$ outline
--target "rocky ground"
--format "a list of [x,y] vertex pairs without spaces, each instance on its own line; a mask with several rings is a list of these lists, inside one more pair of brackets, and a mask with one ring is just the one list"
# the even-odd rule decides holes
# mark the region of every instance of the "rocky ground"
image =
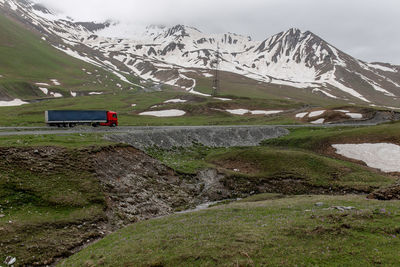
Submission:
[[371,193],[368,197],[368,198],[382,200],[400,200],[400,183],[396,183],[398,184],[392,186],[375,191]]
[[194,145],[192,144],[201,144],[210,147],[222,147],[245,146],[255,146],[259,145],[261,141],[269,139],[275,138],[289,134],[288,130],[283,128],[272,126],[258,126],[254,127],[250,126],[236,127],[228,127],[205,127],[169,128],[161,128],[156,130],[152,129],[136,131],[130,133],[109,135],[107,138],[116,142],[126,143],[135,147],[142,149],[156,146],[165,149],[169,149],[175,147],[189,147]]

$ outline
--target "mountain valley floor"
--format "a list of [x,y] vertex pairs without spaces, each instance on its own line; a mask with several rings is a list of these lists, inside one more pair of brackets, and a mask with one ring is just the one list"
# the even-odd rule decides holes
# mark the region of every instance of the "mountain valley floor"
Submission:
[[[250,147],[214,148],[196,145],[192,147],[164,149],[154,147],[141,151],[127,145],[115,144],[102,138],[108,133],[0,137],[0,184],[0,231],[3,238],[0,248],[0,257],[13,256],[17,258],[17,265],[43,265],[57,263],[61,266],[239,266],[314,265],[324,266],[339,265],[397,265],[399,240],[398,173],[385,173],[335,153],[332,144],[345,143],[386,142],[400,145],[399,123],[390,123],[377,126],[291,129],[291,134],[277,139],[266,140],[261,146]],[[201,211],[179,214],[175,212],[191,209],[200,204],[222,200],[215,206]]]

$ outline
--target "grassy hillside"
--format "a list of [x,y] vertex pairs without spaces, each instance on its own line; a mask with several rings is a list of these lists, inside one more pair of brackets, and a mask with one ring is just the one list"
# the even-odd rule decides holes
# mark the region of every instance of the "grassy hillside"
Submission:
[[44,264],[52,262],[54,257],[64,256],[70,254],[72,249],[83,244],[87,240],[91,240],[102,236],[101,230],[93,225],[100,225],[106,218],[105,209],[106,205],[104,196],[100,184],[88,166],[85,157],[79,151],[70,149],[49,147],[38,147],[34,149],[30,148],[0,148],[0,233],[2,240],[0,247],[0,258],[4,259],[10,255],[16,256],[18,266]]
[[148,153],[180,173],[193,174],[204,168],[217,168],[226,175],[224,183],[239,192],[257,192],[268,191],[290,194],[296,194],[309,192],[322,192],[326,191],[339,192],[350,192],[354,191],[361,192],[370,192],[375,189],[391,185],[396,182],[396,178],[387,175],[372,171],[366,167],[356,164],[320,155],[309,151],[284,148],[253,147],[235,148],[209,148],[201,146],[196,146],[189,148],[178,148],[171,150],[149,149]]
[[[63,262],[58,266],[372,266],[380,264],[387,266],[399,265],[398,259],[400,211],[398,201],[383,202],[368,200],[361,196],[298,196],[269,200],[268,194],[257,198],[254,203],[254,198],[225,206],[220,206],[195,213],[181,214],[143,222],[132,225],[113,234],[87,248]],[[347,211],[336,210],[336,206],[351,206],[355,208]],[[315,206],[317,202],[322,202],[320,206]]]
[[[184,149],[162,150],[152,149],[149,153],[177,171],[183,180],[190,179],[201,168],[215,168],[224,176],[220,182],[236,197],[268,192],[276,194],[262,194],[227,205],[222,205],[200,212],[176,215],[134,224],[103,239],[63,262],[61,266],[239,266],[279,265],[294,266],[348,266],[356,263],[394,265],[398,262],[399,206],[397,201],[382,202],[368,199],[364,196],[292,196],[298,194],[323,194],[357,192],[370,192],[378,188],[386,187],[396,182],[396,178],[357,164],[316,154],[305,149],[266,147],[242,148],[210,148],[198,146]],[[19,264],[52,263],[56,257],[66,257],[72,254],[73,249],[104,236],[107,225],[107,195],[103,190],[90,162],[97,162],[103,155],[93,161],[89,159],[110,142],[102,140],[102,134],[65,134],[57,136],[19,136],[0,138],[0,216],[0,234],[3,238],[0,248],[0,258],[10,255],[16,256]],[[360,136],[378,132],[375,127],[347,129],[347,133]],[[336,206],[353,206],[352,210],[340,211]],[[396,134],[387,130],[388,136]],[[113,151],[112,146],[104,151]]]
[[268,140],[262,143],[267,146],[274,146],[298,148],[316,151],[325,154],[330,152],[331,144],[354,143],[361,143],[370,142],[374,143],[379,142],[384,142],[400,144],[400,122],[395,122],[376,126],[355,128],[338,127],[332,128],[307,128],[291,129],[291,134],[287,136],[272,140]]
[[286,149],[261,148],[241,148],[231,149],[227,152],[215,154],[207,158],[207,161],[212,163],[219,167],[232,171],[236,170],[241,175],[235,174],[237,180],[242,179],[244,188],[248,180],[258,180],[260,184],[263,180],[293,180],[293,183],[303,181],[315,186],[320,186],[328,188],[342,187],[347,189],[364,190],[368,191],[368,187],[379,187],[392,184],[397,180],[393,177],[391,178],[380,174],[371,172],[362,166],[318,155],[310,152]]
[[[92,65],[71,57],[49,45],[46,41],[0,13],[0,97],[19,98],[37,98],[46,96],[33,84],[38,83],[49,83],[53,88],[51,91],[62,93],[67,96],[70,96],[69,91],[99,91],[104,90],[108,91],[119,90],[115,83],[125,84],[114,75]],[[62,84],[59,86],[53,85],[50,79],[56,79]]]

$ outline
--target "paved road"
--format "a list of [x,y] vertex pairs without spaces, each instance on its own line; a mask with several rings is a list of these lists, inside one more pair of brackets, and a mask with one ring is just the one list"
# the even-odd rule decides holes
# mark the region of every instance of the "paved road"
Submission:
[[325,128],[332,127],[346,127],[369,126],[378,125],[375,123],[348,123],[346,124],[336,124],[314,125],[254,125],[244,126],[240,125],[234,126],[152,126],[148,127],[142,126],[122,126],[114,128],[104,127],[92,128],[94,127],[87,127],[65,128],[64,129],[47,127],[0,127],[0,136],[25,135],[41,135],[64,134],[93,133],[124,133],[148,131],[164,131],[169,130],[192,129],[200,129],[231,128],[252,128],[269,127],[274,128],[278,127],[282,128],[317,127],[321,127]]

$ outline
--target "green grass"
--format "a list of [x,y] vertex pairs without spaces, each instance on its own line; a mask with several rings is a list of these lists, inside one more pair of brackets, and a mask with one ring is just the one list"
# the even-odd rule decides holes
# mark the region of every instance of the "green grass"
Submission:
[[[223,109],[228,109],[230,105],[235,108],[248,108],[272,110],[280,109],[289,110],[299,108],[300,104],[294,102],[286,101],[239,98],[228,103],[208,98],[197,98],[193,101],[183,104],[163,104],[163,102],[170,99],[186,97],[190,98],[194,96],[183,92],[170,91],[147,93],[121,92],[115,95],[111,94],[104,95],[50,100],[17,107],[6,107],[0,108],[3,112],[9,114],[1,121],[1,126],[44,126],[44,111],[55,109],[113,110],[119,113],[119,122],[121,126],[125,125],[140,126],[175,125],[225,125],[244,124],[248,125],[267,124],[298,124],[291,114],[287,115],[269,116],[238,116],[215,110],[216,108]],[[148,116],[139,116],[138,114],[143,111],[154,110],[164,110],[166,109],[181,109],[187,112],[185,116],[173,118],[160,118]],[[154,109],[150,108],[155,105],[161,105],[161,107]],[[133,108],[133,104],[138,105]]]
[[210,148],[198,145],[188,148],[178,148],[167,150],[153,148],[148,150],[148,154],[181,173],[190,174],[196,174],[199,170],[207,168],[218,168],[227,174],[226,182],[241,192],[249,192],[255,190],[261,185],[272,181],[293,180],[293,189],[290,183],[281,186],[282,191],[296,193],[296,182],[302,182],[311,188],[316,187],[349,190],[353,190],[369,192],[373,189],[391,185],[397,180],[393,177],[372,171],[366,167],[338,159],[334,159],[304,150],[261,147],[227,148]]
[[312,150],[321,152],[329,148],[331,144],[354,143],[377,142],[387,142],[400,144],[400,122],[390,123],[376,126],[347,128],[349,127],[321,128],[305,128],[291,129],[291,134],[286,136],[271,140],[264,141],[263,144],[267,146],[277,146],[299,148]]
[[[399,211],[397,202],[377,202],[354,196],[333,197],[313,196],[284,196],[276,193],[257,195],[226,206],[219,206],[203,212],[168,217],[135,224],[114,234],[67,260],[66,266],[96,266],[100,265],[135,266],[189,266],[268,265],[272,266],[281,265],[350,265],[361,260],[391,265],[398,259],[394,256],[398,233]],[[110,144],[102,139],[103,134],[69,134],[65,135],[45,135],[0,137],[0,147],[22,147],[0,154],[0,214],[7,215],[0,219],[0,234],[4,240],[0,245],[0,258],[10,255],[16,256],[20,264],[42,263],[56,255],[67,255],[79,242],[100,237],[99,231],[90,226],[106,222],[105,201],[101,186],[91,170],[84,154],[88,146],[94,145],[98,147]],[[209,148],[198,145],[190,148],[177,148],[166,151],[153,148],[148,152],[182,174],[194,174],[200,169],[212,167],[225,173],[224,183],[234,191],[245,193],[255,192],[272,181],[290,179],[307,183],[309,187],[343,188],[348,192],[354,190],[370,191],[375,188],[387,186],[395,182],[394,178],[378,173],[360,165],[326,157],[304,149],[271,147],[231,148]],[[357,210],[343,213],[325,208],[338,205],[355,206]],[[365,134],[382,133],[374,127],[345,130],[350,132],[359,131]],[[35,160],[35,150],[58,149],[58,153],[40,154],[40,160]],[[381,250],[370,253],[368,260],[360,258],[369,250],[374,249],[375,244],[380,244]],[[316,131],[333,137],[335,132],[328,129]],[[315,202],[325,202],[324,207],[314,207]],[[16,153],[17,149],[25,149],[31,153]],[[283,188],[293,194],[299,192]],[[160,94],[160,100],[167,96]]]
[[85,134],[72,134],[50,135],[24,135],[4,136],[0,136],[0,147],[26,147],[49,146],[54,146],[70,148],[79,148],[91,146],[107,146],[113,143],[104,139],[104,134],[91,133],[89,134],[83,133]]
[[[394,266],[399,264],[398,251],[400,244],[399,233],[400,213],[398,202],[382,202],[365,199],[359,196],[297,196],[280,199],[255,202],[233,203],[225,206],[221,206],[194,213],[176,215],[138,223],[121,230],[92,245],[58,265],[61,266],[236,266],[374,266],[378,264],[386,266]],[[355,206],[355,210],[342,212],[334,209],[326,209],[333,206]],[[315,207],[316,202],[324,202],[322,207]]]
[[224,151],[228,150],[223,148],[219,149],[215,148],[210,148],[200,145],[194,145],[196,146],[185,148],[177,148],[170,150],[166,150],[158,148],[150,148],[146,150],[147,154],[159,160],[171,168],[181,173],[190,174],[195,174],[202,169],[214,167],[214,165],[207,162],[206,158],[209,154],[214,153],[218,151]]
[[99,231],[90,225],[106,220],[105,210],[106,206],[105,198],[100,183],[94,176],[88,165],[87,160],[79,150],[49,147],[43,147],[34,152],[35,148],[0,148],[0,214],[5,215],[0,218],[0,234],[2,238],[0,245],[0,259],[12,255],[18,259],[17,265],[35,265],[35,262],[51,262],[54,256],[68,255],[71,249],[79,245],[84,240],[99,237]]
[[341,187],[350,189],[363,190],[367,191],[371,188],[376,188],[393,184],[397,179],[373,172],[362,166],[340,160],[330,158],[306,151],[302,151],[290,149],[281,149],[256,147],[254,148],[234,148],[224,152],[207,157],[207,161],[221,167],[226,168],[231,171],[235,169],[241,174],[235,174],[236,180],[243,180],[244,185],[250,181],[254,181],[254,183],[271,180],[290,179],[303,181],[313,186],[330,187]]
[[243,199],[237,200],[236,203],[257,202],[271,200],[279,199],[287,197],[285,195],[274,193],[265,193],[263,194],[259,194],[253,195]]

